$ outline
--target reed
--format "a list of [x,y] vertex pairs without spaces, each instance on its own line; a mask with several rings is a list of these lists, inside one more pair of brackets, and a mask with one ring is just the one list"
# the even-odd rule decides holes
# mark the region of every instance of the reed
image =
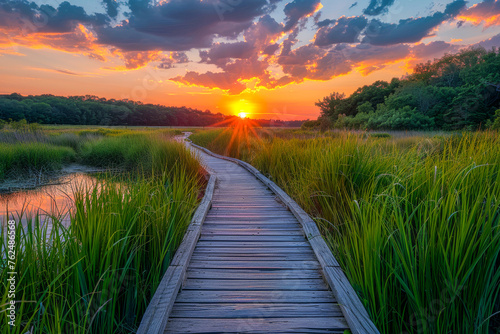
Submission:
[[31,170],[39,170],[50,171],[59,168],[64,164],[76,160],[76,154],[71,148],[65,147],[58,147],[43,143],[32,143],[5,144],[0,143],[0,181],[9,175],[22,173]]
[[[52,228],[35,216],[24,227],[18,223],[15,236],[17,257],[16,263],[17,281],[16,301],[18,299],[16,327],[9,327],[5,321],[0,322],[0,333],[25,333],[28,329],[32,333],[128,333],[136,331],[145,310],[182,239],[196,205],[201,186],[198,163],[180,143],[168,142],[158,146],[155,154],[149,154],[151,168],[161,168],[143,176],[131,174],[129,181],[120,178],[120,184],[107,179],[91,189],[80,188],[75,190],[75,203],[70,215],[72,223],[66,229],[57,216],[51,219]],[[6,282],[8,270],[3,264],[0,276],[2,287],[1,303],[4,307],[8,301]],[[6,230],[1,230],[1,253],[6,255]],[[24,214],[20,212],[13,218],[17,220]]]

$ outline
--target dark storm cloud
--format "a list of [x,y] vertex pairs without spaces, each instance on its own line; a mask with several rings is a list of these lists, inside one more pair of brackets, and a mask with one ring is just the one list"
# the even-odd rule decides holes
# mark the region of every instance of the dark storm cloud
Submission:
[[99,40],[102,44],[112,45],[128,51],[161,49],[162,50],[183,51],[195,48],[208,48],[215,36],[234,38],[251,26],[254,19],[264,14],[269,3],[265,0],[246,0],[225,11],[222,21],[214,1],[188,0],[175,0],[153,7],[147,5],[147,1],[137,0],[129,0],[129,6],[131,13],[128,21],[117,27],[108,27],[98,30]]
[[118,14],[119,3],[115,0],[103,0],[102,2],[106,10],[106,12],[110,17],[115,18]]
[[333,24],[337,21],[336,20],[324,19],[326,20],[322,20],[317,22],[317,26],[321,28],[321,27],[325,27],[329,25]]
[[29,30],[41,32],[62,33],[71,32],[79,23],[101,26],[107,24],[109,20],[106,15],[100,14],[88,15],[82,7],[71,5],[68,1],[61,2],[57,9],[48,5],[43,5],[39,6],[32,2],[30,3],[25,0],[16,1],[6,0],[0,0],[0,26],[8,26],[12,28],[23,26],[25,28],[30,25]]
[[311,44],[309,44],[295,49],[291,51],[286,55],[280,56],[278,62],[282,67],[284,73],[293,78],[295,82],[302,82],[307,79],[316,80],[329,80],[336,76],[349,73],[351,70],[351,65],[346,60],[343,53],[335,50],[328,51]]
[[362,12],[366,15],[374,16],[382,14],[388,11],[388,8],[394,4],[394,0],[371,0],[368,7]]
[[324,26],[319,29],[315,37],[314,44],[318,46],[324,46],[341,43],[353,43],[358,42],[358,37],[363,30],[367,25],[368,21],[363,15],[358,17],[342,17],[337,20],[333,26]]
[[318,0],[294,0],[287,4],[284,9],[285,14],[287,18],[284,30],[287,31],[291,30],[302,18],[312,14],[316,11],[321,2]]
[[369,43],[373,45],[389,45],[403,43],[411,43],[418,42],[423,38],[431,35],[432,31],[445,21],[454,18],[465,6],[465,1],[461,0],[457,0],[447,5],[444,12],[438,12],[430,16],[418,18],[412,18],[401,20],[396,24],[384,23],[378,20],[372,20],[367,27],[365,31],[364,43]]
[[246,59],[251,57],[255,52],[255,47],[251,43],[245,42],[238,42],[234,43],[220,43],[215,45],[208,51],[201,51],[200,56],[203,62],[213,64],[218,64],[220,60],[226,60],[230,58]]

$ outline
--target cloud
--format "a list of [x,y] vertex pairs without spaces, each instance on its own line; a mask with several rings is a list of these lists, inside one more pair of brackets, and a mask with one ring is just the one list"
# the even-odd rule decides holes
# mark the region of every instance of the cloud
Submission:
[[3,30],[3,34],[0,34],[0,47],[9,47],[15,50],[16,46],[23,46],[33,48],[50,48],[56,50],[65,52],[82,54],[96,60],[104,61],[108,53],[107,49],[95,43],[96,37],[92,32],[80,24],[71,32],[58,34],[33,31],[28,30],[26,34],[23,27],[13,27]]
[[216,36],[234,38],[251,26],[254,19],[264,14],[269,3],[265,0],[249,0],[243,1],[238,5],[233,7],[224,14],[225,19],[221,20],[214,1],[188,0],[172,0],[153,7],[145,5],[145,1],[129,0],[129,6],[132,12],[128,20],[115,27],[107,27],[98,29],[100,43],[114,46],[127,51],[146,51],[150,50],[185,51],[195,48],[208,48]]
[[368,20],[364,16],[352,17],[348,18],[344,16],[333,22],[334,26],[322,26],[317,32],[313,43],[318,46],[324,46],[341,43],[353,43],[358,42],[358,37],[363,30],[367,26]]
[[343,74],[347,74],[351,70],[351,66],[346,60],[343,53],[332,50],[325,50],[312,44],[309,44],[293,50],[286,55],[280,56],[278,62],[282,67],[284,73],[294,78],[296,82],[301,82],[307,79],[324,81]]
[[460,46],[449,43],[442,41],[434,41],[427,44],[421,43],[416,45],[412,47],[412,53],[414,57],[420,60],[427,60],[433,58],[437,58],[442,56],[446,53],[457,52]]
[[121,70],[128,69],[128,70],[141,68],[145,66],[151,62],[161,60],[162,55],[161,51],[129,51],[125,52],[116,50],[114,53],[124,60],[125,65],[124,69],[123,67],[111,68],[114,70]]
[[362,12],[366,15],[374,16],[382,14],[388,11],[388,8],[394,4],[394,0],[370,0],[368,7]]
[[39,6],[34,3],[30,3],[25,0],[14,1],[10,0],[0,0],[0,26],[15,28],[22,27],[24,33],[38,32],[55,33],[65,33],[72,32],[79,24],[86,24],[96,26],[103,26],[109,22],[107,15],[99,14],[88,15],[82,7],[72,5],[66,1],[62,2],[57,9],[48,5],[43,5]]
[[168,69],[173,68],[175,64],[184,64],[189,62],[189,59],[186,53],[182,52],[171,52],[167,55],[169,56],[164,55],[161,57],[159,66],[158,67],[162,69]]
[[284,29],[285,31],[289,31],[296,26],[300,19],[310,16],[319,10],[322,6],[320,0],[294,0],[287,4],[284,9],[284,12],[286,16],[286,23]]
[[444,12],[437,12],[434,14],[426,17],[412,18],[401,20],[396,24],[384,23],[379,20],[372,20],[368,25],[365,31],[364,43],[369,43],[373,45],[389,45],[403,43],[413,43],[418,42],[424,38],[431,36],[433,31],[444,22],[455,17],[465,6],[465,0],[457,0],[447,5]]
[[366,75],[374,71],[384,69],[388,64],[392,64],[406,59],[410,54],[411,49],[409,45],[403,44],[384,46],[376,46],[362,43],[351,47],[341,46],[337,48],[342,50],[343,54],[361,74]]
[[[27,0],[0,0],[0,54],[19,54],[16,50],[7,48],[18,45],[34,48],[50,48],[61,51],[82,54],[103,61],[111,57],[121,59],[122,65],[110,70],[132,70],[151,64],[165,70],[190,62],[187,51],[198,50],[200,57],[201,68],[217,68],[210,71],[188,69],[185,74],[171,79],[181,85],[196,86],[223,90],[231,94],[238,94],[246,90],[271,89],[309,80],[327,81],[355,70],[365,75],[402,61],[408,65],[458,50],[460,46],[442,41],[435,41],[427,44],[419,43],[422,39],[433,35],[439,26],[452,19],[488,26],[498,24],[499,0],[486,0],[467,9],[463,0],[456,0],[448,4],[444,10],[424,17],[402,19],[395,23],[387,23],[378,18],[368,18],[367,15],[381,15],[393,4],[395,0],[371,0],[363,15],[321,20],[321,0],[289,0],[284,7],[284,22],[275,21],[273,12],[281,0],[245,0],[241,1],[211,0],[166,0],[153,2],[148,0],[101,0],[102,13],[89,14],[83,8],[64,1],[56,8],[46,5],[38,5]],[[312,15],[318,29],[312,42],[299,40],[300,33]],[[490,46],[499,44],[499,38],[495,37],[482,43]],[[57,74],[79,75],[75,72],[56,69]]]
[[478,25],[484,23],[485,28],[492,26],[500,25],[500,0],[484,0],[484,1],[474,5],[460,13],[459,18],[462,21],[460,25],[464,22],[469,22],[474,25]]
[[106,10],[106,12],[111,18],[115,18],[118,14],[118,9],[120,5],[116,0],[102,0],[102,2]]
[[473,45],[476,46],[482,47],[488,50],[492,49],[494,47],[498,49],[498,48],[500,45],[500,34],[498,34],[488,39],[475,44]]
[[241,41],[243,42],[229,43],[218,43],[213,46],[209,51],[201,51],[200,55],[202,62],[210,64],[226,64],[229,59],[247,59],[255,54],[255,47],[252,43]]

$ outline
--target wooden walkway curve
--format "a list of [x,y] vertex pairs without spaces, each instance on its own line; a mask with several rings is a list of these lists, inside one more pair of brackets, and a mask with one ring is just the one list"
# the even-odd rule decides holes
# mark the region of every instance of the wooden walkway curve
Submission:
[[197,211],[194,219],[195,227],[188,229],[188,234],[196,230],[192,236],[186,236],[173,262],[173,269],[169,269],[143,319],[138,333],[343,333],[348,329],[353,333],[378,333],[358,298],[322,239],[314,224],[294,202],[275,185],[247,164],[237,161],[224,160],[208,151],[195,150],[203,164],[217,181],[205,212]]

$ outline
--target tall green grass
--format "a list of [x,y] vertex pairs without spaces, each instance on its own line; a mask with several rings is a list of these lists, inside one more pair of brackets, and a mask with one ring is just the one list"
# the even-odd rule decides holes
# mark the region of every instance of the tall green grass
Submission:
[[113,137],[107,137],[86,142],[81,149],[80,160],[85,164],[102,167],[120,167],[130,170],[145,172],[158,171],[162,169],[162,166],[170,166],[177,162],[182,164],[182,168],[190,170],[198,165],[193,159],[188,151],[181,145],[175,145],[161,137],[150,135],[131,135],[133,136]]
[[[75,189],[75,204],[71,214],[71,225],[66,229],[55,216],[50,229],[35,216],[25,229],[19,223],[16,229],[17,315],[15,327],[9,327],[6,321],[0,322],[0,333],[25,333],[28,329],[32,333],[130,333],[135,331],[147,306],[183,237],[193,211],[196,207],[200,186],[199,164],[180,143],[168,142],[163,144],[155,143],[161,149],[147,158],[156,159],[151,168],[160,168],[145,178],[134,176],[127,182],[121,179],[119,185],[108,180],[91,189]],[[7,268],[3,265],[0,276],[2,286],[1,305],[7,304]],[[1,235],[2,254],[7,254],[6,231],[2,228]]]
[[43,130],[34,132],[0,131],[0,181],[7,177],[19,177],[33,171],[54,171],[71,162],[101,167],[119,168],[133,172],[150,173],[153,169],[161,172],[161,166],[172,165],[174,159],[183,163],[193,160],[186,157],[186,151],[181,147],[168,145],[167,141],[180,134],[180,129],[170,129],[133,130],[125,129],[94,129],[88,130],[66,129],[58,127],[59,131]]
[[0,180],[11,174],[21,172],[25,172],[29,170],[43,170],[48,171],[58,169],[64,164],[76,160],[76,154],[71,148],[65,147],[55,147],[47,143],[33,143],[11,144],[4,144],[0,143]]
[[[256,138],[245,139],[241,146],[251,141],[252,151],[239,155],[272,178],[315,218],[330,246],[368,310],[377,327],[384,333],[488,333],[489,328],[498,332],[500,279],[500,140],[498,133],[480,133],[435,137],[418,136],[395,138],[376,138],[348,132],[306,140],[290,137]],[[215,140],[220,133],[214,131],[192,135],[192,140],[224,154],[222,136]]]

